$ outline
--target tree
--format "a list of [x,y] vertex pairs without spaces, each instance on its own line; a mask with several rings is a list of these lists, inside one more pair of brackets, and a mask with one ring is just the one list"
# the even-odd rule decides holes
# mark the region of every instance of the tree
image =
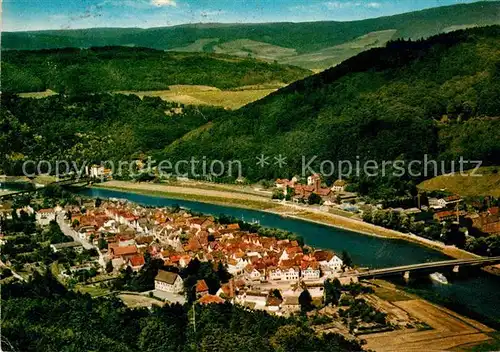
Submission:
[[111,273],[113,270],[113,268],[112,261],[107,261],[105,270],[106,270],[107,273]]
[[311,296],[308,290],[306,289],[302,291],[302,292],[299,296],[299,303],[301,308],[301,312],[305,313],[310,311],[314,309],[312,302],[313,301]]
[[308,198],[308,204],[311,205],[317,204],[321,204],[322,200],[322,198],[317,194],[313,192],[313,193],[310,194]]
[[106,249],[108,245],[107,241],[103,238],[101,238],[103,237],[99,238],[98,243],[98,248],[101,250]]
[[352,259],[349,253],[345,250],[343,250],[341,255],[341,259],[344,267],[351,268],[353,264]]
[[328,304],[337,305],[341,296],[342,290],[341,292],[342,286],[340,282],[336,277],[334,280],[329,280],[331,279],[326,280],[324,284],[324,290],[325,298],[324,296],[325,304],[326,305],[330,305]]

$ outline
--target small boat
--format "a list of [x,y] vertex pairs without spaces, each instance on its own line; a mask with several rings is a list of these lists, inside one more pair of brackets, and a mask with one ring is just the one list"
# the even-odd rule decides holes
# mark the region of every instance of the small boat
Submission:
[[439,282],[437,283],[444,284],[448,284],[448,281],[446,277],[442,274],[438,272],[436,272],[429,275],[432,281]]

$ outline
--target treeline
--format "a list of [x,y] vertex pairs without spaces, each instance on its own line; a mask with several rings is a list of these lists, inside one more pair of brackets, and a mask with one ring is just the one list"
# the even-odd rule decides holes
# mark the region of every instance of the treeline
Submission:
[[312,72],[297,67],[280,65],[249,59],[234,58],[222,55],[197,53],[176,53],[144,48],[112,47],[103,47],[99,48],[81,49],[71,48],[34,51],[2,51],[2,92],[32,92],[50,89],[59,93],[70,94],[94,93],[121,90],[167,90],[169,85],[206,85],[224,89],[250,85],[281,82],[288,83],[303,78]]
[[[348,341],[339,334],[326,334],[318,335],[306,324],[295,319],[273,316],[261,311],[253,311],[229,304],[214,304],[205,306],[175,305],[155,306],[150,310],[143,308],[130,309],[125,306],[121,300],[113,296],[96,298],[67,290],[48,271],[44,274],[34,273],[33,278],[26,283],[14,282],[2,286],[2,345],[9,350],[24,351],[82,351],[86,350],[115,351],[263,351],[359,351],[363,349],[356,341]],[[196,322],[192,317],[196,314]]]
[[[412,175],[420,173],[422,177],[410,176],[408,163],[413,160],[423,161],[425,155],[439,163],[437,174],[441,173],[441,161],[445,162],[444,172],[450,168],[450,162],[463,156],[465,160],[482,160],[484,164],[500,164],[500,57],[500,27],[493,26],[444,34],[421,41],[396,41],[383,48],[370,50],[348,60],[336,67],[293,84],[261,100],[247,106],[216,122],[208,129],[202,129],[165,149],[166,156],[181,158],[201,155],[220,160],[240,160],[245,167],[245,178],[252,180],[288,177],[301,173],[304,164],[319,173],[322,161],[332,162],[324,165],[323,173],[332,173],[326,181],[330,183],[339,176],[339,161],[350,161],[353,168],[351,175],[355,175],[358,160],[361,166],[360,176],[349,179],[354,191],[366,194],[371,192],[386,198],[407,195],[423,177],[423,162],[412,169]],[[281,167],[272,162],[264,168],[255,165],[255,157],[261,155],[286,157],[286,165]],[[392,177],[394,168],[388,165],[383,176],[380,167],[383,160],[404,162],[405,170],[402,175]],[[366,175],[362,164],[370,159],[379,163],[378,177]]]

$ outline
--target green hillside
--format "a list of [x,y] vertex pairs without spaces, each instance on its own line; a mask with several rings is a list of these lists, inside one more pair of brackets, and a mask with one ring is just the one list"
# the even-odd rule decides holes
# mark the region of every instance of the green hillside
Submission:
[[201,85],[212,86],[223,89],[252,85],[275,83],[288,83],[306,77],[311,72],[300,68],[274,64],[252,59],[242,59],[220,55],[204,53],[172,53],[146,48],[103,47],[87,49],[56,49],[36,51],[5,51],[2,55],[2,92],[27,92],[51,90],[62,93],[100,92],[118,90],[136,90],[140,91],[159,90],[167,90],[170,85]]
[[[494,26],[450,33],[415,42],[400,41],[392,42],[385,48],[372,49],[348,60],[333,68],[290,85],[263,99],[232,113],[230,117],[215,122],[211,127],[177,141],[166,149],[166,155],[171,158],[203,155],[213,159],[240,160],[245,166],[245,176],[256,179],[290,176],[302,172],[302,156],[318,158],[313,165],[317,171],[321,160],[359,160],[423,160],[424,155],[443,161],[457,160],[461,155],[467,160],[483,160],[485,164],[500,164],[500,27]],[[362,191],[374,183],[387,182],[385,192],[404,193],[418,178],[398,178],[391,179],[360,178],[355,181]],[[265,168],[255,166],[255,158],[262,154],[270,156],[283,155],[288,159],[284,169],[272,164]]]
[[[2,49],[46,49],[66,47],[75,47],[79,48],[110,45],[146,47],[164,50],[199,51],[225,53],[247,57],[249,56],[293,64],[312,69],[323,69],[335,64],[364,50],[383,45],[390,39],[403,38],[411,38],[416,39],[467,27],[500,24],[500,1],[487,1],[468,4],[460,4],[391,16],[351,22],[337,22],[333,21],[298,23],[226,24],[197,24],[158,28],[141,29],[137,28],[103,28],[72,30],[58,30],[23,32],[2,32]],[[372,39],[367,41],[366,36]]]

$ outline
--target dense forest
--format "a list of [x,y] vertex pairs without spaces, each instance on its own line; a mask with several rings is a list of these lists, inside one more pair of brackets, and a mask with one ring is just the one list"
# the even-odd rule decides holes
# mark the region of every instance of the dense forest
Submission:
[[1,64],[2,74],[2,92],[32,92],[50,89],[60,93],[73,94],[91,93],[122,90],[167,90],[169,85],[206,85],[223,89],[268,83],[289,83],[310,75],[310,71],[296,67],[274,64],[248,58],[242,59],[223,55],[196,53],[176,53],[144,48],[110,47],[84,49],[62,49],[31,51],[3,51]]
[[24,160],[47,160],[52,163],[58,160],[76,161],[81,167],[82,163],[96,163],[106,160],[130,160],[134,158],[140,158],[142,154],[163,148],[193,129],[215,120],[226,113],[222,108],[203,106],[183,106],[151,97],[140,98],[134,95],[110,94],[103,94],[72,96],[55,95],[44,99],[30,99],[20,98],[16,95],[2,94],[2,110],[0,114],[0,151],[0,169],[6,174],[21,174]]
[[[36,273],[30,281],[24,283],[14,282],[2,285],[2,346],[4,350],[17,351],[158,351],[350,351],[361,351],[361,346],[353,341],[347,341],[343,336],[335,334],[316,335],[306,323],[298,319],[272,316],[265,312],[248,310],[228,303],[202,306],[178,305],[153,306],[152,311],[145,308],[130,309],[118,298],[113,296],[96,298],[68,290],[48,272],[41,274]],[[196,322],[192,319],[195,308]]]
[[[463,4],[434,8],[392,16],[348,22],[325,21],[319,22],[288,23],[236,24],[191,24],[169,27],[144,29],[136,28],[104,28],[69,30],[54,30],[23,32],[2,32],[2,49],[43,49],[67,47],[85,47],[115,45],[148,47],[165,50],[186,46],[204,38],[217,38],[219,43],[248,39],[283,47],[296,49],[298,53],[310,52],[344,43],[371,32],[393,29],[397,31],[393,38],[408,38],[417,39],[430,36],[462,26],[499,24],[500,20],[498,15],[500,1],[483,1],[470,4]],[[207,51],[213,50],[213,44],[208,43],[200,50]]]
[[[292,84],[215,122],[208,128],[201,129],[167,147],[164,154],[172,158],[202,155],[223,160],[238,159],[246,166],[245,175],[251,179],[290,177],[301,171],[303,155],[307,160],[317,155],[316,162],[311,165],[317,169],[321,160],[350,160],[355,165],[356,160],[423,160],[425,154],[439,161],[458,160],[461,155],[466,160],[482,160],[484,164],[500,164],[500,27],[492,26],[439,35],[422,41],[397,41],[389,43],[386,48],[372,49],[348,60],[336,67]],[[416,179],[400,177],[379,179],[361,177],[356,181],[362,190],[373,189],[375,185],[385,184],[384,191],[388,197],[405,193]],[[270,156],[282,155],[287,158],[287,164],[283,169],[272,164],[265,168],[255,167],[255,157],[262,154]],[[338,175],[337,169],[332,179]]]

